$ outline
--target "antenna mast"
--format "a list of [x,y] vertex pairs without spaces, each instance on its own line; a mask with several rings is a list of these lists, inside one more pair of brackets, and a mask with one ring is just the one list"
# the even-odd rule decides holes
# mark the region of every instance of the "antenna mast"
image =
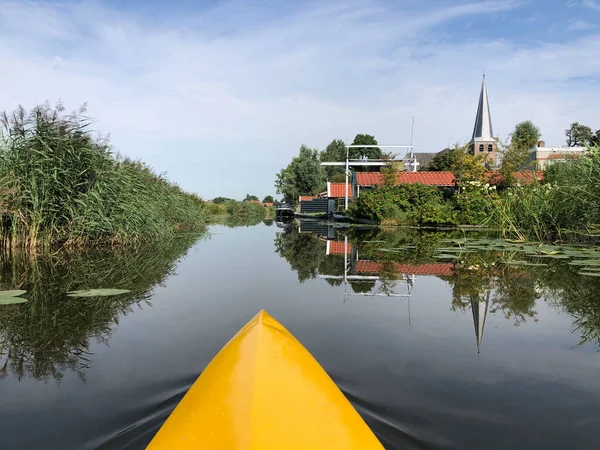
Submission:
[[410,141],[411,151],[411,158],[414,158],[414,149],[413,144],[414,126],[414,116],[412,117],[411,130],[411,137]]

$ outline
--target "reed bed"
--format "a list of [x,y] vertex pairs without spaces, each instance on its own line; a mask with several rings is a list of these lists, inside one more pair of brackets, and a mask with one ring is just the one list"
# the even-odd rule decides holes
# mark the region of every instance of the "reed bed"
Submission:
[[501,200],[495,203],[491,222],[499,227],[506,236],[514,237],[520,240],[534,239],[540,241],[563,240],[596,240],[600,235],[600,147],[591,147],[586,153],[578,158],[550,165],[544,173],[543,182],[536,182],[522,186],[516,185],[503,192]]
[[1,134],[0,139],[0,243],[7,248],[21,247],[31,249],[55,246],[120,245],[152,241],[170,236],[181,230],[195,228],[206,222],[208,215],[205,202],[198,196],[186,192],[141,162],[115,156],[107,139],[94,136],[91,129],[92,122],[85,115],[85,107],[68,115],[60,104],[53,108],[46,103],[28,112],[21,107],[9,114],[5,112],[0,115]]

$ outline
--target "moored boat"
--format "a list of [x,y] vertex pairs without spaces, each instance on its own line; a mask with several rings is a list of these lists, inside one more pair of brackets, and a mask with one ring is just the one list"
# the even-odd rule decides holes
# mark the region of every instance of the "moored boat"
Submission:
[[276,202],[274,206],[275,206],[275,215],[278,220],[292,219],[295,217],[295,213],[293,209],[289,203],[281,202]]
[[205,369],[169,417],[148,446],[149,450],[218,449],[286,450],[303,449],[359,449],[366,450],[384,448],[357,412],[321,366],[293,335],[263,309],[252,319],[226,344]]

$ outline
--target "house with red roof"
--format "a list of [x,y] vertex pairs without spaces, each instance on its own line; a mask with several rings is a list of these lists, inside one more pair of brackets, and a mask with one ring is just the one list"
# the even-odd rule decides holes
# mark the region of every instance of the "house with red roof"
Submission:
[[326,255],[343,255],[345,254],[350,255],[352,252],[352,245],[350,242],[330,240],[327,240],[326,247]]
[[[453,172],[402,172],[397,174],[397,179],[396,184],[400,184],[404,183],[409,184],[417,183],[442,188],[454,188],[456,184]],[[383,184],[383,175],[378,172],[361,172],[354,175],[353,182],[353,189],[355,197],[359,197],[361,190],[369,189],[375,186]],[[516,179],[524,183],[528,183],[533,181],[542,179],[544,173],[532,171],[521,171],[514,174]],[[486,176],[490,185],[497,185],[501,180],[501,176],[499,172],[487,172]]]
[[[328,198],[345,198],[346,194],[346,183],[337,183],[327,182],[327,192],[326,194]],[[353,198],[352,187],[351,183],[348,186],[348,198]]]
[[[439,263],[417,264],[418,265],[393,262],[393,269],[394,273],[419,275],[450,276],[454,273],[454,264],[450,263]],[[384,266],[383,262],[367,260],[356,260],[354,267],[354,272],[358,274],[379,274],[384,270]]]

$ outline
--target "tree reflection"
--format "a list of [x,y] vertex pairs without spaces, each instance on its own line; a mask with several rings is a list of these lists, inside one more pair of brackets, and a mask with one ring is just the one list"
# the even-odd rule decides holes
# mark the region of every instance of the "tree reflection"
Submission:
[[578,268],[566,265],[559,270],[548,271],[541,275],[540,288],[544,290],[544,295],[549,298],[554,306],[565,311],[574,318],[573,331],[581,335],[580,345],[589,342],[594,342],[600,351],[600,278],[595,277],[581,276],[577,274]]
[[[544,259],[539,261],[532,257],[536,265],[510,264],[528,258],[523,253],[501,249],[453,248],[452,258],[436,259],[444,247],[453,246],[458,238],[462,242],[486,237],[483,232],[465,234],[461,231],[427,231],[411,229],[379,229],[361,230],[357,228],[346,231],[351,251],[347,254],[349,283],[355,294],[394,295],[400,280],[406,275],[417,274],[421,281],[423,276],[435,276],[449,283],[452,290],[451,310],[473,312],[478,342],[481,341],[486,314],[501,314],[515,326],[538,321],[536,305],[540,301],[548,301],[556,307],[569,313],[574,319],[573,330],[581,335],[581,343],[594,342],[600,347],[600,277],[579,276],[577,266],[568,265],[569,260]],[[325,280],[334,287],[344,283],[344,254],[326,254],[327,243],[315,234],[299,233],[296,228],[276,236],[276,250],[298,274],[299,281],[313,278],[318,274],[338,277]],[[336,243],[338,252],[342,251],[343,237],[338,234],[337,241],[330,241],[330,248]]]
[[[325,256],[319,265],[318,270],[319,274],[341,276],[344,274],[344,256],[337,254],[331,254]],[[332,286],[339,286],[343,283],[343,279],[327,279],[326,281]]]
[[[20,379],[27,376],[40,380],[60,380],[66,370],[75,371],[83,379],[90,362],[90,345],[93,340],[107,345],[119,318],[148,303],[154,287],[162,284],[169,275],[173,274],[177,262],[200,237],[199,235],[183,235],[173,239],[133,249],[114,249],[103,251],[82,251],[56,255],[34,256],[30,254],[15,253],[0,260],[0,289],[25,289],[28,303],[0,306],[0,379],[11,375]],[[67,291],[102,287],[130,289],[130,293],[113,297],[91,298],[71,298],[66,296]]]
[[447,279],[452,286],[452,310],[464,310],[475,302],[479,302],[490,296],[490,313],[501,311],[507,319],[512,320],[514,325],[518,326],[529,319],[536,319],[535,303],[540,297],[535,288],[535,279],[532,275],[531,268],[502,265],[503,255],[499,252],[476,252],[463,255],[460,264],[456,264],[453,275]]
[[308,233],[300,233],[294,226],[281,233],[276,234],[275,239],[275,251],[282,257],[286,259],[292,269],[297,272],[299,281],[303,282],[311,278],[315,278],[318,272],[318,268],[325,258],[326,254],[326,243],[320,240],[316,235]]

